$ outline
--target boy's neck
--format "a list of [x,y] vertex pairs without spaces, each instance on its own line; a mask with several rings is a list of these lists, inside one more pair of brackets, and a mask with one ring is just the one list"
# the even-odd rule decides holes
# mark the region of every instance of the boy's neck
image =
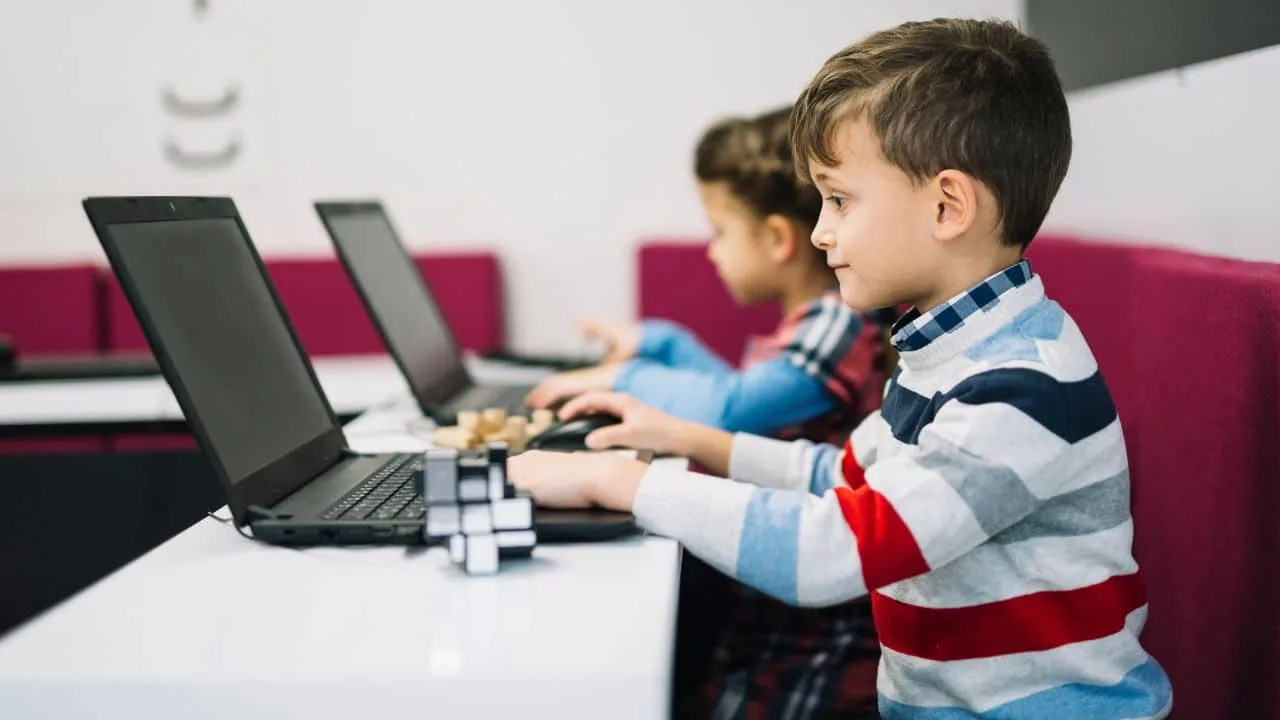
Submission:
[[778,299],[783,317],[789,316],[799,308],[818,299],[838,285],[834,276],[827,273],[812,273],[784,288],[779,295]]
[[1022,247],[1001,247],[1001,252],[982,258],[975,258],[971,261],[957,264],[952,272],[937,285],[929,295],[912,304],[921,313],[927,313],[952,298],[964,292],[991,276],[1021,261],[1023,254]]

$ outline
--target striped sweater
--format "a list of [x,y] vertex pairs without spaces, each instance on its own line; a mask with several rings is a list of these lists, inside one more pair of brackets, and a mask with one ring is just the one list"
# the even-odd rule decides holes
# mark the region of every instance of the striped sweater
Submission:
[[636,496],[635,514],[645,529],[677,539],[696,555],[742,581],[794,605],[825,606],[870,593],[883,650],[877,683],[884,718],[1143,718],[1167,716],[1173,699],[1166,675],[1138,642],[1147,609],[1144,586],[1131,550],[1132,531],[1126,454],[1119,420],[1092,354],[1074,322],[1044,294],[1042,282],[1023,261],[923,316],[910,312],[894,330],[901,363],[887,391],[883,408],[859,425],[843,448],[736,435],[729,467],[734,482],[653,467],[645,477]]

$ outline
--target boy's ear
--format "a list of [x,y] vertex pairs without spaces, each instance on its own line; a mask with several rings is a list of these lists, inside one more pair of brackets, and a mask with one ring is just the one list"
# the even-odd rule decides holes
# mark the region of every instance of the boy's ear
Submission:
[[933,233],[936,239],[944,242],[952,240],[964,234],[974,225],[978,212],[979,195],[977,184],[971,176],[958,170],[948,169],[940,172],[932,181],[934,209]]
[[787,262],[799,251],[799,243],[807,242],[807,238],[802,238],[791,220],[781,215],[773,214],[768,216],[763,220],[762,229],[767,251],[770,257],[775,263],[780,264]]

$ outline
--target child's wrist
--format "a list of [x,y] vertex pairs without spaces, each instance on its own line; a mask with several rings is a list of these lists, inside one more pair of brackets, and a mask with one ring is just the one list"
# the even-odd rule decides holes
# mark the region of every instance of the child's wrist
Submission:
[[623,512],[632,512],[639,487],[648,468],[647,464],[632,460],[625,460],[617,464],[615,471],[596,475],[590,487],[592,505]]

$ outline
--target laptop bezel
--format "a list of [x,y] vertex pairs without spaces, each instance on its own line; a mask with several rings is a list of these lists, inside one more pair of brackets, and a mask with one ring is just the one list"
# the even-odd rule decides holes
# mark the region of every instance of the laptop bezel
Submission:
[[[459,343],[435,295],[405,246],[396,227],[380,200],[317,200],[313,204],[348,278],[385,347],[408,384],[415,401],[425,416],[438,416],[446,405],[476,384],[466,367]],[[331,216],[370,214],[376,214],[387,224],[395,245],[403,260],[413,271],[414,278],[441,316],[444,329],[456,362],[456,371],[446,377],[439,388],[415,386],[411,369],[411,359],[403,356],[392,341],[391,335],[361,282],[357,278],[350,255],[330,221]]]
[[[343,431],[300,339],[233,200],[228,197],[88,197],[82,204],[166,380],[172,390],[199,445],[225,489],[236,525],[248,525],[248,509],[253,506],[268,509],[336,465],[347,452]],[[188,390],[172,361],[130,274],[110,230],[112,225],[203,219],[229,219],[234,221],[288,333],[328,417],[330,427],[315,438],[299,446],[237,482],[233,482],[211,440]]]

